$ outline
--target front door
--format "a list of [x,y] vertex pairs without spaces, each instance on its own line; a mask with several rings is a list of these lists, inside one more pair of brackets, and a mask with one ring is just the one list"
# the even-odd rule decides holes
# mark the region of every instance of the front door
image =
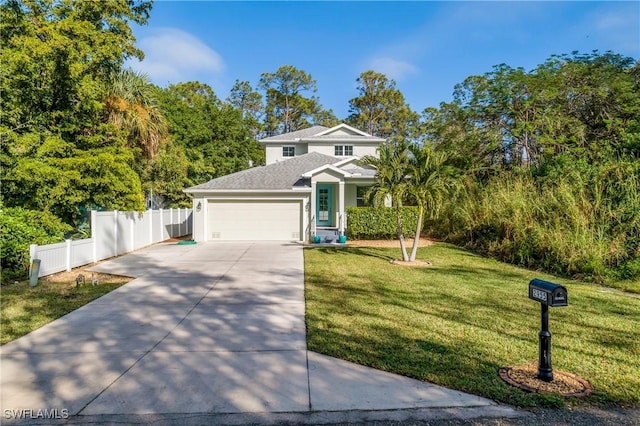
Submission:
[[317,226],[332,226],[332,213],[333,209],[332,205],[333,201],[332,192],[332,185],[318,185],[317,188],[316,218],[316,222]]

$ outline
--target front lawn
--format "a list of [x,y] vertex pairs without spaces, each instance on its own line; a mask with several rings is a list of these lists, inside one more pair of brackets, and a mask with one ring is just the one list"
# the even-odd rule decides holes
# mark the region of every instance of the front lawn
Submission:
[[557,407],[581,402],[574,398],[526,393],[503,382],[497,374],[499,367],[537,363],[540,322],[540,305],[528,298],[528,282],[535,277],[566,285],[569,296],[569,307],[550,309],[550,329],[553,335],[552,348],[554,369],[576,374],[591,382],[595,389],[592,395],[583,400],[587,403],[640,407],[640,298],[596,285],[560,279],[484,258],[447,244],[438,244],[419,249],[418,259],[432,261],[432,267],[411,267],[391,265],[390,260],[398,257],[399,248],[314,248],[305,250],[305,270],[308,346],[310,350],[516,405]]
[[[74,273],[64,273],[40,279],[36,287],[30,287],[27,280],[15,284],[3,285],[0,291],[0,344],[5,344],[34,330],[96,299],[128,282],[132,278],[115,276],[104,274],[95,274],[100,280],[99,285],[92,286],[89,282],[77,288],[74,279],[78,271]],[[90,273],[84,274],[89,277]]]

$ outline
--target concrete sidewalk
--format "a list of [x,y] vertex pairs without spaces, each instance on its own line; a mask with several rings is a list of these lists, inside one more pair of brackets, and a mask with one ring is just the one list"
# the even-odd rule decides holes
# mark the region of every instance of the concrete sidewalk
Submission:
[[520,416],[520,412],[486,399],[342,361],[306,350],[303,255],[301,245],[265,242],[220,242],[194,245],[161,244],[96,265],[95,271],[138,277],[130,283],[28,335],[0,348],[0,406],[3,423],[52,424],[53,420],[63,423],[154,423],[169,424],[320,423],[437,418],[467,418],[483,416]]

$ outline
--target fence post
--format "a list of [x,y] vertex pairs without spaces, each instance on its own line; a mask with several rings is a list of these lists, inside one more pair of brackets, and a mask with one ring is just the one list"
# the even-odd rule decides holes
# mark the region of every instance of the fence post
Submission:
[[147,212],[149,219],[149,229],[148,227],[149,236],[148,241],[149,245],[152,245],[153,243],[153,210],[149,209],[148,208]]
[[159,220],[160,237],[158,241],[154,241],[154,242],[158,242],[163,240],[163,229],[164,225],[163,210],[161,207],[159,210],[159,214],[160,222]]
[[169,233],[169,238],[173,238],[173,227],[174,223],[173,208],[170,208],[170,217],[169,230],[168,235]]
[[139,217],[139,213],[135,212],[131,215],[129,230],[130,234],[130,251],[134,251],[136,249],[135,246],[134,230],[135,224],[136,219],[135,221],[136,213]]
[[114,209],[114,245],[113,247],[114,251],[114,255],[117,256],[118,254],[118,243],[117,245],[118,237],[118,217],[117,215],[118,211]]
[[97,230],[96,220],[97,216],[97,211],[92,209],[91,214],[91,221],[90,225],[91,229],[92,247],[92,251],[93,263],[96,263],[98,261],[97,256],[97,237],[98,239]]
[[69,272],[71,271],[71,241],[72,240],[69,239],[65,240],[66,246],[65,254],[66,260],[66,271]]
[[37,253],[37,249],[38,245],[36,244],[31,244],[30,247],[29,251],[30,253],[29,265],[31,265],[33,261],[34,258],[35,260]]

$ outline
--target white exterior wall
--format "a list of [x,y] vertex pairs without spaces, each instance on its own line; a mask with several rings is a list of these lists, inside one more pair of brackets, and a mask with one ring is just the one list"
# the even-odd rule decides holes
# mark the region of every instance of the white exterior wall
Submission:
[[339,174],[332,171],[325,171],[313,176],[310,181],[317,183],[317,184],[322,183],[335,183],[343,181],[343,176]]
[[377,155],[376,150],[379,144],[367,144],[347,142],[337,141],[334,143],[329,144],[325,143],[309,143],[308,148],[309,152],[317,152],[322,154],[331,156],[335,156],[335,145],[349,145],[353,146],[353,156],[360,157],[367,155]]
[[193,197],[193,220],[194,224],[192,237],[196,241],[206,241],[207,229],[208,207],[208,203],[205,197]]
[[295,155],[297,156],[305,154],[309,152],[317,152],[326,155],[335,156],[335,145],[349,145],[353,146],[353,156],[360,157],[367,155],[377,155],[378,144],[368,144],[338,141],[334,143],[312,143],[273,144],[266,145],[265,152],[267,165],[290,158],[282,156],[282,150],[283,146],[295,146]]
[[282,157],[282,150],[284,146],[295,146],[295,156],[302,155],[308,153],[308,148],[306,144],[300,143],[293,143],[289,144],[283,143],[275,145],[273,144],[266,145],[265,152],[265,160],[267,165],[280,161],[288,159],[293,157]]
[[345,208],[348,207],[353,207],[357,206],[357,185],[353,184],[346,184],[345,187]]

